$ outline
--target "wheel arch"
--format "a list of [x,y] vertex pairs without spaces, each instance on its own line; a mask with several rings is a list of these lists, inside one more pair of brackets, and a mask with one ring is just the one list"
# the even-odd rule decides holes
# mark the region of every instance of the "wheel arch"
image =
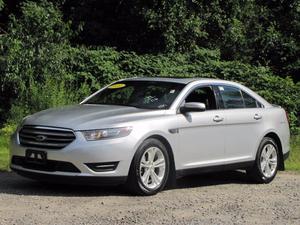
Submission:
[[170,162],[170,170],[168,179],[166,185],[166,189],[174,187],[176,183],[176,169],[174,156],[172,147],[169,141],[163,135],[154,133],[154,134],[147,135],[147,136],[142,139],[137,146],[137,147],[131,162],[131,166],[137,150],[140,145],[146,140],[152,138],[159,140],[166,148],[169,156]]
[[264,137],[268,137],[273,139],[277,145],[278,146],[279,154],[280,161],[279,162],[279,167],[278,169],[282,171],[285,170],[283,155],[283,151],[281,141],[279,137],[275,132],[271,131],[272,132],[268,132]]
[[157,139],[162,142],[167,149],[169,155],[170,161],[170,170],[168,180],[166,185],[167,189],[168,187],[172,187],[175,184],[176,180],[176,170],[174,157],[173,150],[168,140],[164,137],[160,135],[156,134],[154,134],[146,139],[153,138]]

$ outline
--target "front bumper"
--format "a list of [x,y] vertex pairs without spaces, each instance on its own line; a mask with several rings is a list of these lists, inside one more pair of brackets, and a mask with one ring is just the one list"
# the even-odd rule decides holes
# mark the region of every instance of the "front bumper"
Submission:
[[[52,150],[37,148],[31,148],[20,146],[18,135],[17,133],[12,136],[11,143],[11,169],[17,172],[18,174],[35,179],[49,181],[53,180],[58,182],[65,181],[68,183],[81,183],[85,184],[92,183],[103,184],[124,183],[128,175],[131,162],[134,155],[136,141],[134,137],[130,136],[120,138],[95,141],[86,141],[81,132],[74,132],[76,137],[74,141],[64,148],[59,150]],[[55,162],[59,164],[66,163],[72,164],[78,169],[77,171],[59,170],[57,166],[52,166],[51,169],[40,167],[30,167],[26,166],[21,163],[16,163],[13,158],[25,159],[25,154],[27,149],[43,151],[47,153],[47,161],[49,161],[51,165]],[[117,166],[113,170],[98,172],[90,168],[89,165],[97,163],[104,164],[109,162],[117,162]]]
[[47,174],[34,171],[28,171],[28,170],[12,168],[13,171],[22,176],[25,177],[32,179],[41,181],[48,182],[63,184],[87,185],[115,185],[124,184],[128,178],[125,176],[120,177],[116,176],[108,177],[86,176],[75,176],[65,175]]

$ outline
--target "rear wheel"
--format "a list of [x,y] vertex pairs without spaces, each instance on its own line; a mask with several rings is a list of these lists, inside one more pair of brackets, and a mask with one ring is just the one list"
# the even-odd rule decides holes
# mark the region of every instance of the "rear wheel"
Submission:
[[137,151],[131,165],[128,181],[128,188],[136,194],[143,195],[151,195],[155,194],[164,188],[169,174],[169,156],[165,146],[158,140],[153,138],[151,138],[144,141]]
[[276,175],[278,169],[279,161],[278,147],[275,141],[269,137],[265,137],[262,141],[259,147],[257,154],[256,160],[254,165],[252,169],[247,170],[247,173],[256,181],[260,183],[268,183],[272,181]]

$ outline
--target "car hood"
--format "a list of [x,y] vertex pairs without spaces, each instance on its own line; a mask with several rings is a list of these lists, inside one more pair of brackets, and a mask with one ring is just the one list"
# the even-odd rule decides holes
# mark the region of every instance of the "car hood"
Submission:
[[24,122],[25,125],[31,125],[48,126],[65,128],[69,128],[75,130],[83,130],[105,128],[118,125],[120,123],[122,123],[149,117],[152,116],[158,116],[164,114],[163,110],[153,110],[141,109],[133,107],[122,106],[112,105],[89,105],[83,104],[81,105],[69,106],[58,108],[54,108],[42,111],[34,114],[26,119]]

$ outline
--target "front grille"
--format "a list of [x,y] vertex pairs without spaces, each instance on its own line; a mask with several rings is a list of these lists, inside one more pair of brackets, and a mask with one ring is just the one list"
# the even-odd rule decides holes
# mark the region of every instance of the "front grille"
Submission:
[[19,133],[19,136],[20,144],[25,147],[29,147],[47,149],[57,149],[55,150],[61,149],[65,147],[69,144],[75,139],[75,135],[74,134],[71,130],[56,128],[47,127],[35,126],[30,126],[26,125],[24,126],[23,126]]
[[71,163],[69,162],[59,161],[51,160],[47,160],[45,164],[40,164],[28,161],[27,161],[25,157],[19,156],[13,156],[12,159],[12,164],[15,165],[22,166],[23,168],[35,170],[50,172],[57,172],[55,171],[63,172],[67,172],[80,173],[80,170]]

